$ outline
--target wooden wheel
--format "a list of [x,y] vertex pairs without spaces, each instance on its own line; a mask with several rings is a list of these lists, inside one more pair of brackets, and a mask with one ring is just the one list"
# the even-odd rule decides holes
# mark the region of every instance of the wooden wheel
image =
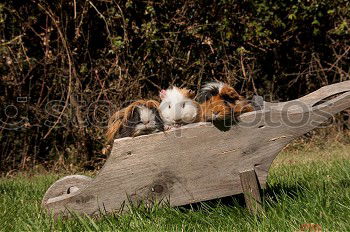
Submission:
[[49,199],[54,198],[65,195],[70,195],[75,193],[85,188],[89,182],[91,182],[92,178],[82,175],[72,175],[61,178],[54,183],[53,183],[46,192],[43,198],[42,202],[42,206],[45,207],[45,205]]

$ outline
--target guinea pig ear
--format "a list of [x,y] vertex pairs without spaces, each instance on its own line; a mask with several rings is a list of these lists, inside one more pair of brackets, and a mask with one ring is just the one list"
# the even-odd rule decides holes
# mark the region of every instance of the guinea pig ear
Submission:
[[222,88],[219,94],[220,94],[225,101],[232,103],[239,99],[241,97],[234,88],[227,86],[226,86]]
[[166,90],[162,89],[159,94],[160,98],[163,100],[166,96]]
[[196,92],[192,90],[188,90],[188,97],[192,99],[194,99],[196,95],[195,93]]

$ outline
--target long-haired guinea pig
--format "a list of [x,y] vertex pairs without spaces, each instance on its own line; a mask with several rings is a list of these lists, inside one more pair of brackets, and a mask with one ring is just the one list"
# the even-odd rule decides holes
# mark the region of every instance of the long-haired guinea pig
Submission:
[[243,96],[239,95],[235,89],[228,85],[224,83],[220,82],[211,82],[204,85],[201,89],[197,97],[197,101],[200,103],[201,111],[201,121],[209,121],[222,120],[233,117],[235,118],[242,114],[246,112],[250,112],[254,110],[252,106]]
[[158,110],[159,102],[152,100],[139,100],[134,102],[125,108],[113,114],[109,121],[107,130],[106,135],[107,141],[111,141],[115,138],[130,137],[135,137],[141,135],[149,134],[161,131],[164,131],[164,125]]
[[198,122],[200,118],[200,108],[197,102],[194,101],[195,93],[188,89],[184,88],[171,87],[161,91],[160,94],[161,101],[159,109],[161,118],[163,119],[165,125],[172,126],[178,126],[191,123]]

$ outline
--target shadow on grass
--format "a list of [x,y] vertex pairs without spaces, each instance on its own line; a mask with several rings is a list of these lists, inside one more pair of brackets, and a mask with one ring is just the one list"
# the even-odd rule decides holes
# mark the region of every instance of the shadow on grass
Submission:
[[207,207],[213,208],[225,206],[230,207],[245,207],[245,203],[244,196],[243,194],[236,194],[238,195],[229,196],[211,200],[199,202],[177,207],[180,210],[188,210],[199,211],[203,209],[204,208],[209,208]]
[[[267,188],[262,190],[261,193],[262,201],[268,200],[271,204],[277,204],[278,200],[286,196],[292,199],[296,198],[298,196],[303,195],[304,192],[307,191],[307,188],[303,186],[303,183],[297,183],[293,185],[276,184],[272,186],[268,186]],[[180,209],[198,211],[205,207],[210,206],[208,207],[214,208],[223,206],[232,207],[238,207],[245,208],[246,206],[243,193],[235,195],[221,198],[212,200],[205,201],[197,203],[194,203],[178,207]],[[341,183],[342,185],[346,184],[346,185],[350,186],[350,181],[345,183]]]

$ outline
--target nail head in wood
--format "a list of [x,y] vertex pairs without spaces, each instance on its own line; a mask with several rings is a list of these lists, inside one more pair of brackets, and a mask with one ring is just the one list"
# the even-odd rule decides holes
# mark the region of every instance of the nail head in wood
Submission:
[[164,189],[162,185],[156,185],[152,188],[152,192],[158,193],[158,194],[163,192],[163,188]]

